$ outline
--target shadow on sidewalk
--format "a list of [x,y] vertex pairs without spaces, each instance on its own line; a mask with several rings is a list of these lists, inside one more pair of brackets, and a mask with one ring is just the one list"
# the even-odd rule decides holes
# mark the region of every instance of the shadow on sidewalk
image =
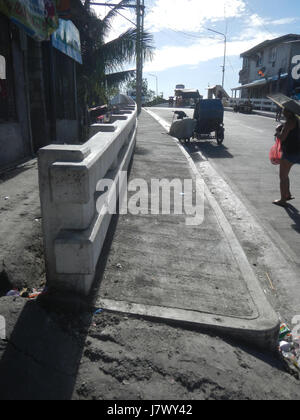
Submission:
[[226,146],[222,145],[217,145],[214,139],[210,141],[204,141],[192,142],[186,146],[188,150],[188,152],[192,155],[200,151],[201,152],[208,158],[226,158],[233,159],[234,157],[228,150]]
[[0,400],[70,400],[72,396],[89,325],[91,324],[92,313],[62,314],[47,311],[43,304],[37,301],[33,302],[29,301],[24,306],[9,338],[6,349],[0,362]]
[[297,233],[300,233],[300,215],[299,210],[290,204],[285,208],[285,209],[288,215],[288,216],[296,223],[291,226]]
[[29,170],[36,166],[37,169],[37,162],[35,159],[34,161],[32,157],[31,158],[21,162],[18,166],[5,168],[0,171],[0,184],[28,171]]
[[[119,215],[114,215],[112,219],[98,263],[96,277],[90,295],[85,299],[75,295],[68,294],[67,298],[62,294],[47,295],[39,297],[36,301],[27,301],[18,315],[13,307],[14,301],[9,302],[9,306],[17,319],[9,336],[7,345],[0,362],[0,400],[68,400],[72,399],[79,368],[90,327],[93,321],[95,309],[93,304],[98,296],[97,292],[101,282],[117,226]],[[13,324],[13,320],[7,320],[7,324]],[[128,171],[130,175],[132,161]]]

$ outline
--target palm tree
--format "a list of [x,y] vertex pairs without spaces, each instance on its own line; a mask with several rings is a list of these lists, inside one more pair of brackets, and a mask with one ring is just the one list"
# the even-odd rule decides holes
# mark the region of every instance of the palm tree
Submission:
[[[112,20],[120,10],[124,9],[128,4],[132,4],[130,0],[123,0],[119,2],[117,6],[112,7],[108,14],[101,21],[90,8],[91,0],[84,0],[82,2],[86,11],[85,16],[78,16],[76,24],[80,32],[81,38],[83,60],[83,64],[79,70],[79,79],[80,99],[86,103],[90,104],[94,103],[99,104],[107,99],[106,96],[107,89],[115,87],[132,78],[135,72],[134,70],[124,71],[124,65],[133,61],[136,56],[136,48],[137,32],[136,28],[131,28],[117,38],[109,42],[104,42],[107,36],[112,27]],[[142,43],[145,60],[151,59],[153,52],[153,39],[152,35],[148,33],[144,33]]]

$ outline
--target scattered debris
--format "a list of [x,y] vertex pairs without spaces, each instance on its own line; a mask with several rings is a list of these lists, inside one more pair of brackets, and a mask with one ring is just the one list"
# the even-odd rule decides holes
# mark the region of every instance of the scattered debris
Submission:
[[276,291],[276,289],[273,284],[271,279],[268,273],[266,273],[267,278],[269,282],[271,289],[271,290]]
[[291,331],[286,324],[282,323],[280,327],[280,329],[279,340],[283,340],[287,335],[291,333]]
[[9,297],[16,296],[20,296],[20,292],[18,290],[14,289],[15,290],[11,290],[5,294],[7,295],[5,296],[11,296]]
[[278,347],[280,355],[287,366],[288,370],[295,376],[300,380],[300,336],[294,336],[286,324],[281,324],[279,338],[279,345]]
[[30,292],[27,288],[23,288],[22,290],[17,289],[13,289],[7,292],[5,296],[10,297],[20,297],[30,299],[35,299],[39,296],[46,293],[47,292],[47,288],[46,287],[42,290],[32,289]]
[[94,313],[94,315],[97,315],[103,312],[103,309],[97,309]]

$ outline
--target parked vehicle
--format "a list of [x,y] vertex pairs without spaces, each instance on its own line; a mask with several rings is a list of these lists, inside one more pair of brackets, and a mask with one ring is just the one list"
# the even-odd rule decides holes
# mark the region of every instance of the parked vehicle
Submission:
[[234,112],[238,112],[246,114],[251,114],[253,111],[253,106],[251,102],[252,101],[248,101],[248,102],[237,104],[234,107]]
[[194,137],[199,140],[204,139],[216,139],[218,144],[220,145],[223,143],[225,130],[223,120],[224,122],[224,108],[221,100],[217,99],[209,99],[205,100],[200,100],[196,105],[194,113],[194,118],[197,122],[195,130]]

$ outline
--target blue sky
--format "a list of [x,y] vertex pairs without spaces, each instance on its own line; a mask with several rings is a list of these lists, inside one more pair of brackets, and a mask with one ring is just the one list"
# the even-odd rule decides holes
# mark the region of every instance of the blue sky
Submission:
[[[165,97],[173,95],[176,84],[185,84],[187,88],[196,88],[206,97],[206,87],[222,83],[222,71],[224,48],[224,38],[206,30],[209,28],[222,33],[227,32],[227,51],[225,81],[225,88],[230,95],[232,88],[238,86],[239,74],[242,64],[240,57],[241,53],[266,40],[290,33],[300,34],[300,0],[286,0],[285,2],[276,0],[145,0],[146,10],[145,26],[148,31],[153,33],[154,37],[156,50],[152,63],[145,63],[145,75],[151,89],[156,90],[156,79],[151,74],[158,76],[159,92],[163,92]],[[113,23],[113,28],[110,38],[114,38],[131,25],[119,15]],[[124,15],[133,20],[136,19],[132,11],[123,11]],[[104,7],[100,13],[105,13]]]

